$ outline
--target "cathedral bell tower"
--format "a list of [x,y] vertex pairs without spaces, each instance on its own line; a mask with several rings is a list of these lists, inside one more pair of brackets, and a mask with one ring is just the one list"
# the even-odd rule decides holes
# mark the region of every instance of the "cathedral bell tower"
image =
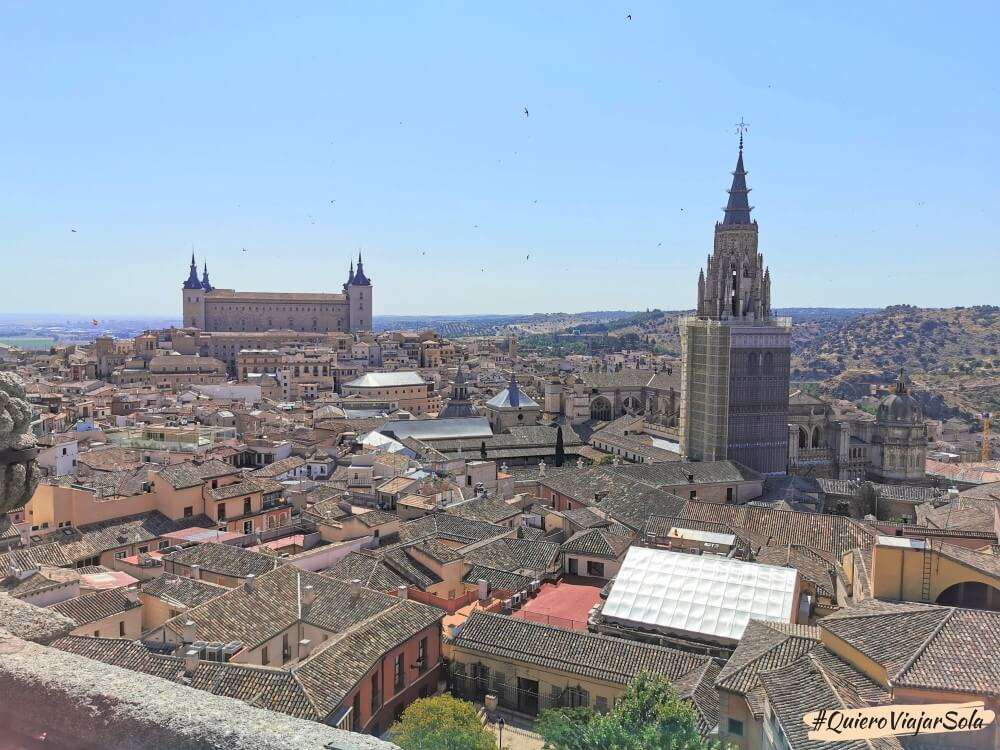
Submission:
[[696,316],[681,321],[681,397],[679,425],[683,457],[691,461],[736,461],[766,475],[786,472],[788,449],[788,409],[790,354],[790,320],[772,317],[769,272],[758,249],[758,224],[751,216],[743,150],[744,122],[739,124],[739,153],[722,221],[715,224],[713,251],[698,279]]

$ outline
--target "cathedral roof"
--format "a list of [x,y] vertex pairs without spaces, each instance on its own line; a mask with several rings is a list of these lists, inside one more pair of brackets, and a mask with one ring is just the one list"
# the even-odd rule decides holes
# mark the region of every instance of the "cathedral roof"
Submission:
[[877,421],[906,422],[916,423],[922,421],[922,411],[918,402],[909,392],[903,372],[901,370],[895,385],[895,392],[885,397],[880,401],[876,415]]
[[751,225],[751,207],[748,199],[749,189],[746,183],[746,173],[743,161],[742,138],[738,160],[733,176],[732,184],[729,190],[729,198],[722,225]]

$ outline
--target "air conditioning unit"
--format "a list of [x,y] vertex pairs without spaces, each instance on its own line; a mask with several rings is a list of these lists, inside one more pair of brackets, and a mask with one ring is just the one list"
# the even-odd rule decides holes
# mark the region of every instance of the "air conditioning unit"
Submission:
[[506,614],[510,614],[513,609],[513,604],[511,599],[504,599],[503,602],[503,612]]

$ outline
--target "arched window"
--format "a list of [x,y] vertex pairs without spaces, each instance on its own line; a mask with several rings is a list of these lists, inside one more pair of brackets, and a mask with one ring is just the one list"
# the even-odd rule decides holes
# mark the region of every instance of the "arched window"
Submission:
[[758,374],[760,367],[760,355],[756,352],[750,352],[748,356],[747,365],[748,372],[751,374]]
[[820,448],[821,433],[821,429],[817,428],[813,433],[812,438],[812,448]]
[[774,366],[774,358],[772,352],[765,352],[763,359],[763,369],[764,373],[768,374],[773,372]]
[[799,431],[798,442],[798,446],[800,449],[804,449],[808,447],[808,436],[806,431],[804,428],[800,428]]

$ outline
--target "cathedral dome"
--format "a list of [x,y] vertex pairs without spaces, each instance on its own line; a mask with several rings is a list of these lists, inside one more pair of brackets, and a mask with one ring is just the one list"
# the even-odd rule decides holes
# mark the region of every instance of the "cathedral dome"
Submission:
[[918,402],[909,392],[902,371],[895,385],[895,392],[885,397],[880,402],[876,414],[877,422],[903,422],[916,423],[922,421],[922,411]]

